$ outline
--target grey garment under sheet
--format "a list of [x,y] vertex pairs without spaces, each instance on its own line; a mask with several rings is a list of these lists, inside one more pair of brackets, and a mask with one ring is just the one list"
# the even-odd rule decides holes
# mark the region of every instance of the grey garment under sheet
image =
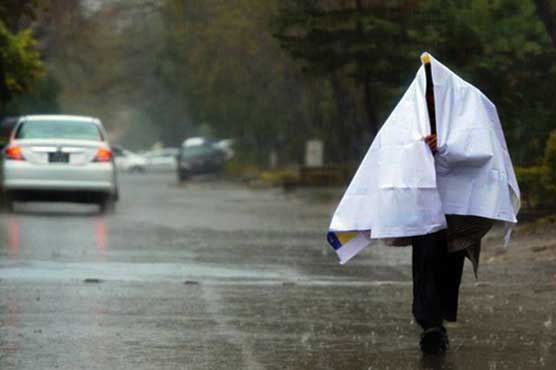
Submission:
[[466,249],[467,253],[467,257],[471,260],[475,276],[477,277],[481,250],[481,240],[488,232],[494,224],[494,220],[475,216],[447,215],[448,229],[447,228],[448,248],[450,253]]
[[[475,275],[477,276],[481,249],[481,240],[483,236],[487,234],[494,224],[495,220],[474,216],[448,215],[446,217],[448,226],[447,227],[448,251],[451,253],[463,250],[467,250],[467,256],[472,262]],[[411,237],[395,238],[386,240],[386,245],[397,246],[406,246],[411,245]]]

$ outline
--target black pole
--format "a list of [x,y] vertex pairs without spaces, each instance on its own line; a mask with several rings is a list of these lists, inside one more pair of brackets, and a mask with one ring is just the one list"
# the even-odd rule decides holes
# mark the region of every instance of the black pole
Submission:
[[436,135],[437,132],[436,127],[436,119],[434,101],[434,91],[432,75],[432,70],[431,63],[429,62],[425,64],[426,80],[426,94],[427,106],[429,115],[429,119],[431,127],[431,135]]

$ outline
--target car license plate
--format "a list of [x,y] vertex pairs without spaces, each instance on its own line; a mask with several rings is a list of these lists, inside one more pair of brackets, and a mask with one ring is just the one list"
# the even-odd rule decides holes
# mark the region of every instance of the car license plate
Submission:
[[52,152],[54,153],[49,153],[49,163],[69,163],[69,153],[57,152]]

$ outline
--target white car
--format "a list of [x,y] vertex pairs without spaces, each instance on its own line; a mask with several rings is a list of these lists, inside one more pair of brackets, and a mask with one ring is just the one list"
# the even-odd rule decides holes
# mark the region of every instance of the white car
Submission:
[[177,167],[177,157],[179,153],[179,149],[175,148],[163,148],[150,151],[143,154],[143,155],[146,160],[146,165],[147,171],[162,172],[175,171]]
[[118,198],[118,184],[112,152],[107,140],[107,134],[100,120],[90,117],[59,115],[34,115],[20,117],[11,134],[8,145],[4,149],[2,155],[2,173],[1,186],[7,208],[12,210],[14,202],[29,201],[66,201],[84,203],[95,203],[99,205],[101,212],[112,209]]
[[112,146],[112,149],[116,166],[119,171],[133,173],[141,173],[145,172],[147,162],[145,158],[142,156],[132,152],[120,146]]

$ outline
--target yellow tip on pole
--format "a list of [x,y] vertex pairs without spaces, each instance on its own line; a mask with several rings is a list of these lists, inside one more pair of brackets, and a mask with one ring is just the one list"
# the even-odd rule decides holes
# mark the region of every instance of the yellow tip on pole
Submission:
[[423,53],[421,56],[422,63],[425,64],[429,64],[430,62],[430,55],[427,53]]

